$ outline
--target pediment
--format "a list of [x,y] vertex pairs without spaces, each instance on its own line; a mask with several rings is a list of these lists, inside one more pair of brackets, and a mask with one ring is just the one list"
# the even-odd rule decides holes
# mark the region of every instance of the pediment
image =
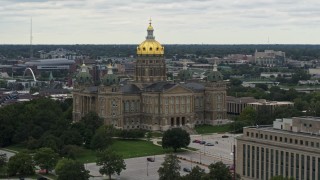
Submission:
[[172,94],[187,93],[193,93],[193,91],[180,85],[176,85],[172,87],[163,92],[165,94]]

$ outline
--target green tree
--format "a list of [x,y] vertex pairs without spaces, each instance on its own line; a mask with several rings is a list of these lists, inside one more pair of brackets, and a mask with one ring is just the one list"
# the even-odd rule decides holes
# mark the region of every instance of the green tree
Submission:
[[5,170],[5,168],[7,164],[7,158],[6,154],[0,154],[0,176],[4,174],[3,173]]
[[34,174],[34,168],[33,170],[34,165],[32,159],[32,158],[29,154],[23,153],[21,152],[9,158],[9,161],[7,165],[8,169],[7,168],[8,174],[9,176],[13,176],[17,174],[22,175],[30,175]]
[[230,80],[230,84],[233,86],[240,86],[242,83],[243,82],[239,79],[233,78]]
[[118,173],[116,174],[120,175],[121,171],[126,169],[126,165],[121,155],[116,154],[116,153],[109,149],[107,149],[97,154],[97,160],[96,164],[99,166],[103,166],[98,171],[102,174],[108,175],[110,180],[111,180],[111,175],[115,173]]
[[54,169],[55,166],[58,160],[59,156],[58,154],[54,152],[51,148],[41,148],[37,150],[34,156],[34,160],[36,164],[37,165],[42,169],[46,169],[46,174],[48,174],[48,171]]
[[94,133],[96,134],[92,137],[91,144],[91,148],[94,149],[102,150],[106,148],[112,144],[113,128],[112,126],[102,126]]
[[204,170],[205,169],[202,169],[198,166],[194,166],[196,167],[193,167],[190,173],[180,178],[183,180],[200,180],[204,178],[206,174]]
[[73,127],[74,128],[78,130],[82,136],[86,147],[89,148],[90,148],[92,137],[94,136],[95,132],[99,127],[103,125],[103,119],[99,117],[97,113],[93,112],[90,112],[84,116],[80,121],[80,122],[74,124]]
[[74,129],[71,129],[64,131],[60,137],[60,138],[62,141],[64,145],[82,145],[83,141],[82,142],[82,138],[79,132]]
[[69,159],[62,159],[60,160],[59,160],[55,168],[55,171],[58,176],[57,180],[85,180],[89,179],[90,175],[89,176],[89,171],[85,169],[83,164],[79,162]]
[[239,121],[251,123],[249,124],[254,125],[257,117],[257,113],[256,110],[251,107],[246,107],[241,113],[239,117],[238,118]]
[[158,169],[159,179],[160,180],[175,180],[180,178],[180,172],[179,172],[181,168],[179,164],[180,162],[177,157],[177,156],[173,154],[168,154],[170,155],[166,155],[165,158],[164,162],[160,165],[163,165]]
[[221,162],[217,162],[214,164],[210,164],[208,168],[209,168],[209,172],[206,176],[206,179],[215,180],[228,180],[232,179],[232,175],[228,167],[220,161]]
[[269,179],[271,180],[293,180],[296,178],[290,177],[276,176],[274,176]]
[[170,148],[172,147],[174,149],[175,153],[177,149],[183,147],[187,147],[190,143],[190,134],[184,130],[180,128],[172,128],[174,129],[170,129],[165,132],[164,133],[162,139],[162,147],[166,149],[166,148]]

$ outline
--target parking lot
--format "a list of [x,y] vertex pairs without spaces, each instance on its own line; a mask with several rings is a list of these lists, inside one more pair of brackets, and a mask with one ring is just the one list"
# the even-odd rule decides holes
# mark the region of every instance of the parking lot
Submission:
[[[165,155],[157,155],[154,162],[149,162],[145,159],[148,157],[143,157],[127,159],[125,160],[126,166],[126,170],[122,171],[119,177],[118,175],[116,175],[112,177],[116,179],[127,180],[150,180],[159,179],[158,172],[157,173],[158,170],[161,166],[161,164],[164,160]],[[94,179],[99,180],[105,178],[100,175],[99,171],[99,167],[94,163],[90,163],[85,165],[86,169],[90,170],[90,174],[97,177],[90,179]],[[192,169],[190,168],[196,165],[195,164],[187,161],[181,160],[180,161],[180,167],[181,165],[180,175],[184,175],[188,173],[183,171],[183,168],[188,168]],[[199,166],[204,169],[208,172],[208,169],[204,166]],[[152,158],[155,156],[151,156]]]
[[[190,147],[198,149],[197,151],[189,151],[178,153],[177,152],[177,156],[187,159],[185,160],[180,160],[181,169],[179,174],[184,175],[188,172],[184,172],[182,169],[186,167],[190,169],[196,165],[196,162],[201,162],[203,165],[198,165],[202,168],[207,172],[209,172],[208,168],[204,165],[209,165],[209,164],[221,161],[226,164],[232,164],[233,157],[231,153],[233,152],[233,146],[235,142],[234,135],[233,134],[214,134],[210,135],[191,135],[191,142],[189,146]],[[161,167],[161,164],[164,160],[165,155],[157,155],[155,156],[142,157],[127,159],[125,160],[126,166],[126,170],[122,171],[119,177],[116,175],[112,177],[116,179],[129,180],[129,179],[136,180],[151,180],[159,178],[157,170]],[[90,170],[90,174],[97,177],[90,179],[103,179],[99,172],[99,167],[97,167],[95,163],[86,164],[86,169]],[[199,140],[214,144],[214,146],[208,146],[202,145],[198,143],[192,143],[193,140]],[[148,162],[147,159],[148,157],[155,158],[155,162]],[[225,138],[222,138],[223,135],[226,135]]]
[[[189,146],[190,147],[195,148],[200,150],[198,151],[205,155],[214,157],[216,161],[222,161],[227,164],[232,164],[233,154],[233,146],[235,143],[235,136],[232,134],[214,134],[210,135],[192,135],[191,138],[191,142]],[[205,144],[193,143],[194,140],[205,141],[206,143],[210,143],[214,145],[212,146],[206,146]],[[225,137],[223,139],[222,135],[223,136]]]

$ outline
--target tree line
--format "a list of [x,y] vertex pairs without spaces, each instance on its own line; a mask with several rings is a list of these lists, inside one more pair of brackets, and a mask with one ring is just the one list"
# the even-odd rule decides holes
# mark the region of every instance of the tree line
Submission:
[[[282,51],[286,52],[286,57],[299,60],[309,60],[316,59],[320,57],[320,45],[286,45],[282,44],[260,45],[255,44],[241,45],[224,45],[202,44],[180,44],[182,45],[174,44],[165,45],[165,54],[168,59],[174,56],[182,59],[184,54],[194,54],[198,56],[211,57],[213,56],[222,57],[229,54],[254,54],[255,50],[262,51],[268,49],[272,49],[278,51]],[[137,44],[118,45],[118,44],[95,45],[91,44],[76,44],[74,45],[33,45],[33,51],[35,57],[40,57],[38,52],[41,50],[48,52],[54,50],[58,48],[63,48],[68,50],[73,51],[80,55],[84,55],[88,56],[92,58],[97,58],[98,56],[121,57],[128,57],[132,55],[136,55],[136,48]],[[0,54],[10,59],[15,58],[30,58],[30,45],[0,45]]]

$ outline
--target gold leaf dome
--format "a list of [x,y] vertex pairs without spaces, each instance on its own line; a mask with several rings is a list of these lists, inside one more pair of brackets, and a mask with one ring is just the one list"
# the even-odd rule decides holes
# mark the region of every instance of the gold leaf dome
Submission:
[[153,37],[153,32],[154,30],[151,24],[151,19],[148,27],[147,30],[147,35],[146,40],[141,43],[137,48],[137,55],[163,55],[164,53],[164,48],[157,40],[156,42],[154,35]]

